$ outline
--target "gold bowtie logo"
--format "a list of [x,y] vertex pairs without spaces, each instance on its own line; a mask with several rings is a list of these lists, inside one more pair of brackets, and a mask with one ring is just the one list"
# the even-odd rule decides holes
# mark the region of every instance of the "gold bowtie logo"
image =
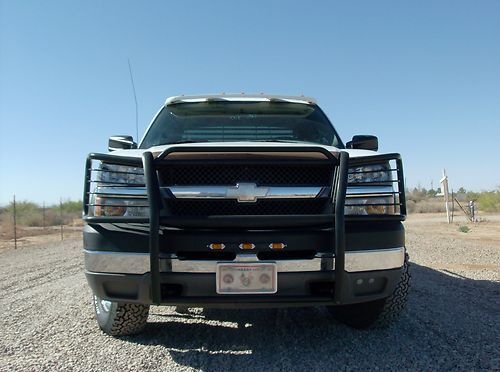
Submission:
[[226,192],[226,197],[228,198],[235,199],[239,202],[256,202],[258,198],[266,197],[268,193],[269,189],[266,187],[259,187],[254,183],[238,183],[236,186],[228,188]]

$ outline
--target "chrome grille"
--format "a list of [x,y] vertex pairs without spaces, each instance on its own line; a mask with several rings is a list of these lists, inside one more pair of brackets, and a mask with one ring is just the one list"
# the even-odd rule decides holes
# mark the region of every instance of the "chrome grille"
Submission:
[[264,161],[258,162],[237,162],[203,164],[186,162],[179,164],[170,164],[158,170],[162,189],[170,190],[170,194],[166,196],[166,202],[171,214],[179,216],[247,215],[311,215],[324,213],[328,206],[328,195],[333,177],[333,166],[324,162],[307,162],[301,163],[279,162],[268,163]]

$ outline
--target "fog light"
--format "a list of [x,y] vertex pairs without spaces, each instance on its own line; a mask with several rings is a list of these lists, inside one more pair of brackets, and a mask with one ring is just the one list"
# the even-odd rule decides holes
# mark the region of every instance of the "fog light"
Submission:
[[245,250],[251,250],[255,248],[255,245],[252,243],[241,243],[239,246],[240,249]]
[[209,248],[213,250],[223,250],[225,247],[226,246],[222,243],[212,243],[208,245]]
[[286,246],[286,244],[282,243],[272,243],[268,245],[270,246],[269,247],[274,250],[281,250],[285,248]]

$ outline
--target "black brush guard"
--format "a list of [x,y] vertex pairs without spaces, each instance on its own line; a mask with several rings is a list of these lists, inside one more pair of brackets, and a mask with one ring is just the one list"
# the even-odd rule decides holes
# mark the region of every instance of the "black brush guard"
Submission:
[[[206,152],[222,153],[227,152],[235,153],[239,152],[296,153],[321,153],[333,168],[332,189],[329,198],[333,205],[333,215],[267,216],[239,216],[239,221],[251,228],[259,227],[259,221],[269,220],[273,218],[280,218],[287,226],[299,225],[298,220],[321,224],[327,221],[332,230],[332,250],[335,256],[335,282],[334,299],[335,303],[342,303],[345,278],[345,219],[344,212],[347,184],[347,178],[349,162],[349,154],[344,151],[332,153],[321,147],[310,146],[304,147],[177,147],[169,148],[156,158],[149,152],[144,152],[141,159],[137,158],[93,153],[89,155],[86,162],[83,207],[83,220],[88,223],[149,223],[149,240],[151,291],[152,302],[157,305],[161,304],[159,245],[160,226],[193,227],[188,217],[178,218],[170,214],[161,198],[158,171],[160,167],[168,166],[168,162],[165,158],[175,152],[189,153]],[[129,166],[143,167],[149,207],[149,217],[134,217],[88,216],[92,163],[92,159],[108,163]],[[367,163],[388,160],[396,160],[397,164],[398,184],[400,199],[401,214],[405,216],[404,190],[401,158],[397,153],[363,158]],[[204,228],[217,228],[219,223],[234,220],[236,216],[210,216],[205,220]],[[377,219],[401,219],[401,216],[378,216]],[[364,216],[348,216],[349,219],[358,220]],[[167,234],[167,229],[162,231]],[[218,219],[217,217],[228,217]]]

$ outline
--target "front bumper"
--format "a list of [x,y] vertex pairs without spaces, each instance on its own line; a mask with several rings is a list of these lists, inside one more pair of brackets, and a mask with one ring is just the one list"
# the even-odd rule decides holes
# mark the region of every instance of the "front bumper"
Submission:
[[[112,252],[85,250],[84,254],[86,271],[121,274],[146,274],[150,267],[150,254],[142,253]],[[359,272],[385,270],[403,267],[405,251],[404,246],[395,248],[371,250],[349,251],[345,253],[345,271],[350,272]],[[293,259],[272,261],[266,260],[259,260],[255,254],[238,254],[235,259],[229,262],[233,263],[250,262],[273,262],[277,264],[278,273],[293,272],[303,272],[328,271],[328,267],[334,268],[335,264],[335,258],[326,254],[316,254],[312,259]],[[160,257],[160,272],[185,273],[208,273],[215,274],[217,265],[221,261],[213,260],[187,260],[170,257]]]
[[[323,305],[344,304],[369,301],[387,297],[392,293],[400,277],[405,255],[404,240],[404,229],[402,224],[388,225],[384,224],[377,227],[368,226],[364,228],[360,226],[348,228],[346,252],[344,256],[345,278],[342,282],[342,297],[340,302],[335,301],[335,283],[337,279],[335,268],[335,258],[333,253],[316,253],[312,258],[272,260],[259,260],[256,254],[238,253],[231,263],[244,262],[273,262],[277,263],[278,279],[278,293],[271,295],[221,295],[216,292],[216,273],[217,263],[224,260],[204,259],[182,259],[171,253],[164,252],[160,254],[159,263],[160,303],[167,305],[183,305],[207,307],[265,307]],[[116,301],[152,304],[151,290],[150,257],[149,253],[139,252],[135,239],[128,239],[129,243],[122,245],[122,251],[106,251],[103,247],[108,247],[106,234],[102,234],[103,230],[85,226],[84,233],[86,240],[84,254],[87,279],[95,294],[104,299]],[[285,239],[293,244],[293,239],[285,235]],[[377,242],[377,249],[371,244]]]
[[[336,276],[335,271],[335,256],[319,253],[314,258],[267,261],[259,260],[255,254],[238,254],[231,263],[272,262],[277,263],[278,279],[278,293],[271,295],[219,295],[216,290],[216,278],[217,260],[185,260],[165,255],[160,258],[160,303],[167,305],[183,305],[209,307],[266,307],[289,306],[327,305],[340,304],[334,300]],[[152,304],[151,291],[150,259],[148,253],[113,252],[84,250],[86,277],[94,293],[102,298],[113,301]],[[389,296],[395,288],[401,274],[405,253],[405,247],[352,251],[347,251],[345,255],[345,278],[343,282],[341,304],[371,301]]]
[[[161,305],[184,305],[194,307],[260,308],[277,307],[331,305],[338,304],[334,299],[335,285],[335,271],[317,271],[315,272],[284,272],[278,273],[278,293],[271,295],[221,295],[216,293],[216,284],[215,273],[160,273],[160,279]],[[135,302],[145,304],[153,304],[151,297],[151,278],[149,273],[140,275],[126,274],[94,273],[86,271],[86,278],[94,293],[101,298],[121,302]],[[401,268],[387,270],[351,273],[346,273],[342,291],[343,295],[341,304],[346,304],[370,301],[387,297],[391,294],[401,275]]]

